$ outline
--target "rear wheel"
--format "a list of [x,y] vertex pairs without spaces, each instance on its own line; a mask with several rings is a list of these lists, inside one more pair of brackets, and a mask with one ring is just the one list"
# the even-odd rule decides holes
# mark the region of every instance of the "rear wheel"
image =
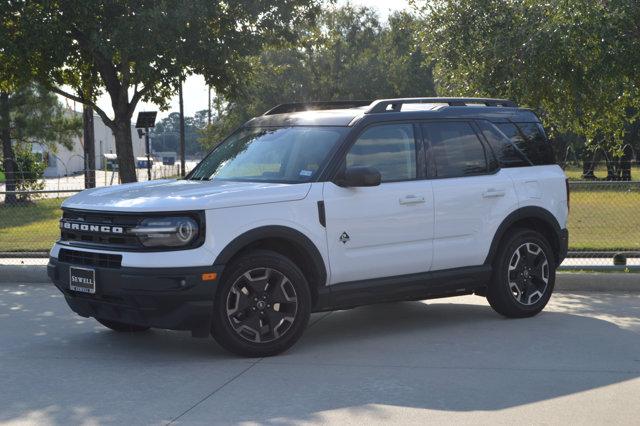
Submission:
[[507,317],[518,318],[533,316],[540,312],[547,304],[552,294],[555,282],[555,263],[553,253],[548,242],[540,233],[526,229],[515,229],[502,243],[494,261],[492,280],[487,290],[487,298],[491,306],[499,313]]
[[214,303],[214,317],[212,325],[212,333],[217,342],[229,351],[245,356],[258,357],[275,355],[291,347],[301,336],[309,320],[311,300],[308,284],[300,269],[286,257],[272,251],[260,250],[243,255],[229,266],[225,272]]
[[130,324],[114,321],[104,319],[96,318],[97,321],[104,326],[112,330],[119,332],[140,332],[148,330],[151,327]]

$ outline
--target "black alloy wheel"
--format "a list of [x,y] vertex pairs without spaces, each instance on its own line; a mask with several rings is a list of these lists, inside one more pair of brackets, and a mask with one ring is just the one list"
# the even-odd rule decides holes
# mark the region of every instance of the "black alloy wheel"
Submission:
[[496,312],[507,317],[516,318],[531,317],[543,310],[550,298],[554,289],[556,268],[554,254],[549,243],[543,235],[536,231],[524,228],[516,228],[508,231],[500,245],[492,264],[493,271],[491,280],[486,291],[487,299]]
[[229,321],[235,332],[244,339],[256,343],[266,343],[277,339],[288,331],[293,325],[298,308],[298,299],[296,291],[290,280],[283,272],[270,268],[255,268],[244,273],[236,279],[227,295],[226,312]]
[[508,271],[509,286],[516,301],[526,306],[533,305],[542,298],[547,288],[549,280],[549,263],[545,253],[540,246],[533,242],[529,242],[521,245],[514,251],[509,262]]
[[255,250],[243,254],[236,258],[225,269],[214,300],[214,308],[212,324],[212,335],[221,346],[234,353],[245,356],[254,357],[270,356],[283,352],[293,345],[301,336],[309,320],[311,308],[311,296],[308,282],[299,268],[288,258],[278,253],[267,250]]

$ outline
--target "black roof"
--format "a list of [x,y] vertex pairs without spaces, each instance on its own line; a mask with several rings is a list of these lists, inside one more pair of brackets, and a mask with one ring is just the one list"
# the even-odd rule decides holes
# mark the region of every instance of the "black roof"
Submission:
[[514,102],[502,99],[482,98],[402,98],[371,101],[340,101],[318,102],[283,104],[273,108],[263,115],[255,118],[246,123],[247,126],[281,126],[304,125],[337,126],[350,126],[362,121],[371,122],[403,120],[469,118],[486,119],[495,122],[507,121],[526,122],[539,122],[538,118],[531,110],[518,107]]

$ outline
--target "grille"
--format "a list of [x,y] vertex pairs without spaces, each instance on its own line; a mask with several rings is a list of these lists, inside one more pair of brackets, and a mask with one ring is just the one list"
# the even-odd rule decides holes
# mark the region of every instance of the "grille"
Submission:
[[60,223],[61,228],[60,241],[69,247],[78,248],[82,247],[107,250],[122,251],[165,251],[167,247],[145,247],[141,242],[139,237],[127,231],[138,226],[144,219],[154,217],[185,216],[190,217],[198,223],[199,232],[198,237],[187,246],[173,248],[173,250],[183,250],[197,248],[204,243],[205,227],[204,212],[171,212],[137,213],[102,212],[67,209],[63,209],[63,216]]
[[138,247],[140,246],[136,237],[134,236],[109,236],[97,235],[75,231],[61,230],[61,241],[68,241],[104,245],[112,245],[132,247]]
[[[132,248],[136,249],[142,247],[137,237],[132,235],[122,235],[102,234],[78,230],[61,229],[61,241],[81,244],[103,246],[108,246],[120,248]],[[103,213],[77,212],[72,210],[65,210],[63,214],[63,219],[85,223],[98,225],[119,226],[125,228],[135,227],[140,219],[139,217],[128,215],[107,215]]]
[[121,266],[122,256],[114,254],[96,253],[64,249],[60,249],[58,257],[59,261],[72,264],[79,265],[99,267],[110,268],[120,268]]

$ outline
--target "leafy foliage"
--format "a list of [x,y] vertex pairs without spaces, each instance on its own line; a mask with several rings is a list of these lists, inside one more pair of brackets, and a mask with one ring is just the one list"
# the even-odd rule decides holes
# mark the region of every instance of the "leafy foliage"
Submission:
[[[44,189],[44,183],[43,179],[46,166],[40,157],[34,153],[27,147],[21,147],[16,150],[16,161],[17,165],[16,186],[16,191],[31,191]],[[17,196],[20,201],[25,201],[29,200],[30,196],[25,194]]]
[[244,82],[241,93],[230,96],[218,93],[217,104],[218,112],[215,123],[204,130],[202,140],[207,147],[213,147],[235,128],[251,117],[259,115],[278,104],[297,101],[355,99],[374,99],[384,97],[411,96],[427,96],[435,94],[430,67],[426,62],[426,55],[420,47],[416,47],[414,36],[418,23],[409,13],[398,13],[391,16],[387,25],[382,25],[373,9],[346,6],[327,10],[320,15],[316,23],[299,28],[299,44],[267,48],[258,56],[247,59],[251,64],[250,74]]
[[[56,92],[91,106],[114,132],[122,180],[126,182],[136,180],[129,127],[132,115],[140,100],[150,101],[163,107],[181,79],[192,73],[203,74],[207,82],[220,93],[232,93],[242,81],[247,56],[256,54],[264,43],[282,39],[292,41],[293,29],[312,18],[318,10],[318,0],[251,0],[224,2],[205,0],[192,0],[187,2],[108,0],[84,1],[13,0],[0,3],[0,43],[3,47],[3,56],[12,58],[11,74],[33,76]],[[101,90],[109,95],[114,113],[113,119],[94,103]],[[62,85],[72,86],[74,94],[61,89]]]
[[41,86],[34,84],[19,87],[9,98],[11,126],[11,138],[14,144],[23,145],[33,143],[38,143],[46,146],[51,150],[55,152],[58,144],[64,146],[68,149],[72,148],[73,138],[81,135],[82,121],[78,116],[65,110],[55,95],[47,91]]
[[[59,102],[57,97],[36,84],[17,85],[13,84],[11,88],[13,92],[3,92],[0,130],[3,156],[1,163],[7,183],[7,191],[17,190],[40,189],[38,179],[42,178],[45,166],[41,159],[35,158],[31,152],[31,144],[36,143],[47,146],[49,150],[55,152],[58,144],[71,148],[73,137],[80,136],[82,121],[76,116],[65,111]],[[6,198],[11,202],[15,201],[15,195],[9,194]]]
[[427,2],[417,0],[412,3],[424,21],[420,43],[435,61],[435,77],[439,93],[445,95],[512,97],[521,104],[537,109],[553,132],[571,132],[584,137],[592,147],[599,143],[619,156],[626,126],[636,120],[640,105],[640,11],[635,0],[554,0],[549,2],[496,0],[434,0]]
[[[175,152],[179,152],[179,113],[173,112],[156,124],[155,128],[150,133],[152,149],[156,152],[168,151]],[[185,117],[185,151],[187,156],[202,154],[202,147],[199,142],[200,132],[206,125],[207,115],[207,110],[199,111],[192,117]]]

